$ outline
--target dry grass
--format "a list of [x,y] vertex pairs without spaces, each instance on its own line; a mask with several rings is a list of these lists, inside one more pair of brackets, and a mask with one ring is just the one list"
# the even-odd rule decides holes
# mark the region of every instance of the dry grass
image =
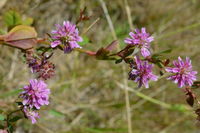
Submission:
[[[41,118],[37,125],[31,125],[28,120],[20,120],[17,124],[16,131],[21,133],[25,132],[38,133],[107,133],[127,133],[126,107],[124,91],[117,83],[124,83],[123,76],[123,64],[115,65],[114,62],[98,61],[90,57],[74,52],[68,55],[64,55],[61,51],[57,51],[52,60],[56,65],[56,74],[58,75],[48,82],[51,92],[51,104],[41,110]],[[150,0],[127,0],[131,13],[133,23],[133,27],[147,27],[148,31],[154,34],[156,40],[153,45],[153,50],[156,51],[173,48],[173,52],[167,56],[174,59],[178,56],[187,56],[191,57],[193,61],[194,69],[200,71],[200,49],[200,2],[197,0]],[[24,14],[35,18],[34,26],[36,27],[40,35],[50,31],[55,23],[59,23],[65,20],[75,21],[80,9],[86,6],[88,13],[93,16],[90,21],[80,25],[81,31],[83,31],[100,16],[100,20],[85,34],[91,39],[91,43],[83,47],[94,50],[107,44],[114,39],[111,32],[102,8],[100,2],[89,0],[13,0],[7,1],[1,10],[0,16],[9,9],[15,9]],[[194,133],[199,131],[199,127],[197,127],[195,117],[189,116],[178,111],[172,111],[147,101],[129,91],[131,108],[133,133]],[[4,46],[0,46],[0,98],[0,109],[9,110],[15,105],[13,103],[18,94],[12,95],[6,93],[21,87],[28,82],[31,75],[23,62],[21,58],[22,54],[17,50]],[[149,89],[142,89],[139,91],[146,95],[170,104],[186,104],[184,100],[184,93],[173,84],[164,79],[152,84]],[[127,11],[125,1],[121,0],[104,0],[107,6],[117,37],[121,42],[121,47],[124,45],[123,40],[129,31],[129,23],[127,17]],[[132,88],[136,87],[133,82],[128,81],[128,86]],[[0,20],[1,27],[3,25]]]

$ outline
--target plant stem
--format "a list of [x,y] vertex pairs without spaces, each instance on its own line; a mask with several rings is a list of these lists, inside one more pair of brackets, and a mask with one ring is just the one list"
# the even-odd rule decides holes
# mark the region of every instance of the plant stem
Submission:
[[100,19],[101,18],[97,18],[87,29],[83,31],[84,32],[80,34],[83,35],[89,31]]
[[132,133],[132,123],[131,118],[132,120],[131,113],[130,104],[129,97],[129,93],[127,85],[128,87],[128,85],[126,77],[125,68],[125,66],[123,66],[124,81],[124,85],[125,95],[126,108],[127,114],[128,128],[128,132],[131,133]]
[[117,38],[114,28],[111,18],[108,12],[108,10],[104,1],[105,0],[99,0],[99,1],[101,4],[103,11],[105,15],[110,28],[113,38],[116,40]]
[[[11,111],[11,112],[7,114],[6,122],[7,126],[8,129],[9,126],[9,120],[11,115],[19,111],[21,111],[21,109],[16,109],[18,110]],[[9,132],[9,131],[8,130],[8,132]]]
[[133,31],[134,29],[134,27],[132,23],[132,20],[130,6],[128,5],[128,1],[126,0],[124,0],[125,6],[126,11],[129,25],[131,30]]

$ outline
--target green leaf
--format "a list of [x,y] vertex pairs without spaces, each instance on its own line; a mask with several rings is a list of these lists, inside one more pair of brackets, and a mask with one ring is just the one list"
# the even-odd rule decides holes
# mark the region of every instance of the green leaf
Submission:
[[159,68],[163,68],[164,67],[162,63],[159,61],[155,63]]
[[172,105],[171,108],[173,110],[183,112],[187,112],[188,110],[188,106],[187,106],[183,104],[174,104],[176,105]]
[[7,34],[5,33],[7,32],[2,29],[0,29],[0,35]]
[[22,22],[23,25],[28,25],[29,26],[33,24],[33,18],[27,17],[29,18],[27,18],[24,20]]
[[15,26],[21,24],[22,20],[22,19],[19,13],[15,11],[11,11],[13,10],[6,12],[4,15],[3,19],[5,23],[9,28],[10,29]]
[[0,129],[4,129],[5,128],[3,124],[0,124]]
[[154,54],[153,53],[152,58],[157,58],[163,55],[164,54],[166,54],[171,53],[172,49],[168,49]]
[[9,123],[8,129],[9,133],[13,133],[13,126]]
[[165,54],[173,52],[172,51],[172,49],[166,49],[168,50],[161,51],[160,54]]
[[80,46],[83,46],[89,43],[90,41],[88,37],[84,36],[82,37],[83,39],[83,41],[78,43]]
[[10,122],[15,122],[22,118],[23,117],[17,116],[15,116],[8,121]]
[[42,52],[40,53],[47,52],[52,52],[54,50],[50,47],[46,47],[42,46],[36,49],[37,51],[38,52]]
[[115,62],[115,64],[118,64],[122,62],[124,60],[122,59],[117,59]]
[[1,113],[0,116],[0,121],[3,121],[5,118]]
[[49,114],[53,115],[57,117],[63,117],[65,115],[61,112],[57,111],[53,109],[51,110],[49,110]]
[[15,89],[1,94],[0,93],[0,98],[2,98],[15,95],[21,92],[23,90],[19,89]]
[[200,88],[200,81],[195,81],[192,86],[192,88]]
[[4,112],[1,108],[0,110],[0,113]]

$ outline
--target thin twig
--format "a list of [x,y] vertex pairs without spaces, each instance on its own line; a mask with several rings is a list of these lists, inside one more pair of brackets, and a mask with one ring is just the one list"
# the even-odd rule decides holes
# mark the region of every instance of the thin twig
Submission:
[[46,132],[44,133],[54,133],[54,131],[52,131],[43,125],[42,126],[40,122],[40,124],[38,123],[34,124],[40,128]]
[[127,114],[128,128],[128,132],[131,133],[132,133],[132,123],[131,119],[132,119],[131,115],[131,111],[129,97],[129,92],[127,87],[128,85],[127,80],[126,76],[127,78],[125,71],[125,67],[123,64],[123,68],[124,80],[124,86],[125,94],[126,108]]
[[79,114],[70,124],[67,130],[68,131],[75,125],[77,124],[84,115],[83,111],[82,113]]
[[82,35],[88,32],[100,19],[101,18],[97,18],[86,30],[84,30],[82,34],[80,35]]
[[[125,92],[126,108],[127,112],[128,128],[128,132],[131,133],[132,133],[132,121],[131,121],[132,119],[131,114],[131,110],[129,98],[129,92],[127,86],[128,88],[127,77],[125,70],[125,66],[123,66],[124,82],[125,88],[124,86]],[[133,30],[133,27],[131,15],[130,8],[128,4],[127,0],[125,0],[125,6],[128,20],[129,24],[131,30]]]
[[160,133],[166,133],[167,131],[168,130],[176,125],[181,122],[185,120],[188,116],[183,116],[185,117],[180,117],[180,118],[174,121],[172,121],[172,123],[168,126],[159,132]]
[[128,1],[126,0],[124,0],[125,6],[126,11],[129,25],[131,30],[133,31],[134,29],[134,27],[132,23],[132,20],[130,8],[128,4]]
[[105,2],[103,0],[99,0],[99,2],[100,2],[103,9],[105,15],[110,28],[113,38],[116,40],[117,38],[114,28],[112,21],[107,9]]
[[[149,93],[149,97],[153,97],[152,98],[159,94],[161,92],[165,89],[166,89],[166,86],[165,85],[157,89],[157,91],[155,91],[150,94]],[[135,104],[131,109],[135,109],[138,108],[146,102],[148,101],[144,99],[140,101]]]
[[[127,116],[128,128],[128,132],[131,133],[132,133],[132,127],[131,116],[131,112],[129,98],[129,93],[127,89],[128,88],[124,88],[125,92],[125,100],[126,106]],[[113,38],[116,40],[117,40],[117,38],[114,28],[113,24],[107,9],[105,2],[103,0],[99,0],[103,9],[105,15],[111,31],[112,33]],[[128,85],[127,82],[125,68],[125,66],[123,66],[124,82],[124,86],[127,86]],[[119,51],[119,46],[117,48]]]
[[8,75],[8,79],[11,80],[13,77],[15,69],[16,63],[17,58],[18,54],[19,51],[16,49],[15,48],[14,55],[12,57],[12,63],[10,69],[10,71]]
[[[171,104],[166,103],[158,100],[151,97],[147,96],[140,92],[127,86],[126,85],[127,90],[133,92],[134,93],[138,96],[155,104],[157,104],[165,108],[171,109],[169,108],[171,108]],[[123,84],[117,83],[123,90],[125,86]]]

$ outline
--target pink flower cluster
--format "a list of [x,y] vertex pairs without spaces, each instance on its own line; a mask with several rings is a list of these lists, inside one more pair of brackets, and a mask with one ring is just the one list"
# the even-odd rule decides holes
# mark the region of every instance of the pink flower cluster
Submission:
[[40,107],[44,105],[48,105],[49,103],[49,99],[50,89],[47,88],[47,84],[44,81],[40,80],[32,79],[34,80],[30,80],[30,84],[26,86],[22,87],[23,91],[20,96],[23,100],[22,104],[24,105],[24,110],[23,110],[25,114],[28,118],[32,120],[32,123],[34,123],[36,122],[35,118],[39,118],[39,114],[35,111],[41,108]]
[[[173,81],[178,84],[178,87],[181,88],[185,86],[192,86],[194,81],[196,80],[196,77],[197,71],[193,71],[191,61],[187,56],[185,61],[182,60],[180,56],[178,59],[178,61],[173,61],[173,63],[174,67],[168,67],[165,69],[167,73],[168,72],[173,74],[166,79],[168,79]],[[134,57],[134,61],[135,65],[130,65],[133,66],[133,67],[129,74],[129,79],[133,80],[139,84],[138,87],[140,87],[143,85],[147,88],[149,87],[148,82],[149,80],[153,80],[156,81],[158,77],[151,73],[153,72],[152,71],[153,66],[151,63],[150,65],[148,61],[141,61],[138,56],[136,57]],[[155,39],[148,33],[147,33],[145,28],[140,29],[142,30],[136,29],[135,32],[131,32],[129,33],[130,37],[126,38],[124,41],[126,44],[134,46],[139,48],[141,52],[141,55],[145,58],[149,57],[150,59],[150,43]]]
[[150,53],[151,55],[149,48],[150,50],[150,43],[155,39],[148,33],[147,33],[145,28],[142,28],[141,31],[138,29],[135,30],[135,34],[134,32],[130,32],[129,34],[130,38],[127,38],[123,41],[127,44],[135,46],[139,48],[140,48],[142,56],[145,57],[150,56]]
[[63,24],[63,25],[56,24],[56,28],[58,29],[52,31],[51,33],[54,35],[52,37],[53,41],[51,43],[51,47],[54,48],[58,46],[63,46],[64,52],[67,53],[71,52],[74,48],[81,48],[78,43],[82,41],[82,39],[79,35],[79,32],[77,28],[76,29],[76,25],[73,24],[68,21],[64,21]]
[[173,74],[173,75],[168,77],[168,79],[174,81],[174,83],[177,83],[179,88],[181,88],[185,86],[192,86],[194,81],[196,80],[196,77],[197,71],[193,71],[192,68],[191,60],[187,57],[186,58],[185,62],[180,58],[182,57],[178,57],[178,61],[173,61],[173,63],[174,67],[167,67],[165,70],[168,72]]
[[[130,64],[131,70],[129,73],[129,79],[134,81],[134,82],[138,83],[138,87],[144,86],[145,88],[149,88],[149,80],[155,81],[159,80],[157,75],[153,74],[153,63],[157,64],[149,59],[151,59],[150,44],[154,39],[149,33],[147,33],[145,28],[140,29],[142,30],[137,29],[133,32],[130,32],[129,35],[124,41],[128,45],[125,50],[119,51],[125,56],[120,56],[125,62]],[[48,89],[47,84],[43,81],[50,78],[54,75],[54,64],[48,61],[46,57],[42,54],[41,56],[34,58],[32,51],[31,50],[29,54],[27,51],[27,63],[31,69],[33,73],[37,73],[39,76],[37,77],[38,79],[33,79],[29,81],[29,85],[23,86],[23,91],[19,96],[24,100],[22,101],[23,107],[23,111],[26,117],[32,121],[32,123],[36,123],[39,117],[38,110],[43,106],[49,104],[49,99],[50,89]],[[69,53],[75,48],[81,48],[78,43],[82,41],[82,39],[79,35],[79,32],[75,25],[68,21],[64,21],[62,25],[56,24],[56,30],[52,30],[51,44],[50,48],[54,48],[58,47],[65,51],[63,53]],[[192,70],[191,60],[187,56],[184,62],[179,56],[178,61],[173,61],[173,66],[165,68],[166,72],[173,74],[166,79],[171,80],[178,84],[178,87],[188,86],[192,86],[194,81],[196,80],[196,76],[197,72]],[[130,63],[124,59],[131,54],[128,53],[132,50],[129,51],[129,48],[140,48],[140,55],[142,55],[142,59],[138,55],[134,56],[134,59],[130,58]],[[43,80],[39,80],[38,78],[43,79]]]
[[26,117],[32,121],[32,124],[35,124],[37,122],[36,118],[40,118],[38,112],[35,111],[25,106],[23,109],[23,111]]
[[140,58],[135,56],[134,58],[135,60],[135,64],[129,74],[129,79],[132,80],[133,80],[138,83],[138,87],[141,87],[143,84],[146,88],[150,88],[149,87],[148,81],[150,80],[157,81],[158,77],[152,73],[152,71],[153,65],[148,63],[148,61],[142,61],[139,59]]

